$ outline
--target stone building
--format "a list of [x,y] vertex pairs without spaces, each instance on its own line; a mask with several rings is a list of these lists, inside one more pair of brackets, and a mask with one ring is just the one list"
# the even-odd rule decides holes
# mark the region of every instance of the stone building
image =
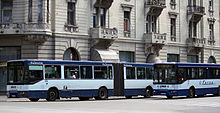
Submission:
[[[220,4],[219,0],[0,0],[0,62],[5,62],[12,59],[43,59],[66,60],[78,60],[111,61],[116,62],[120,61],[135,62],[154,62],[158,61],[167,62],[183,62],[220,63],[220,43],[219,32]],[[4,79],[0,79],[0,90],[4,90],[5,82],[4,74],[6,69],[1,68],[0,77]]]

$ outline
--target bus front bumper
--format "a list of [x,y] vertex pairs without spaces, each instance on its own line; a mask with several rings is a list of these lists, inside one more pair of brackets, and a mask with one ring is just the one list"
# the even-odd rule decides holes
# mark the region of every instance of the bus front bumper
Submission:
[[165,89],[167,90],[163,89],[155,89],[154,91],[154,95],[159,95],[172,96],[187,96],[188,95],[188,91],[186,90],[169,90]]
[[47,91],[8,91],[7,93],[7,97],[10,98],[46,98],[47,96]]

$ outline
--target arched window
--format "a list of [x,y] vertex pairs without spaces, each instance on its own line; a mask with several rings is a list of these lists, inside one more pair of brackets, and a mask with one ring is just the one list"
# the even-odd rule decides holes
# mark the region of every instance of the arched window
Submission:
[[212,56],[210,56],[208,60],[208,63],[216,63],[216,61],[214,57]]
[[75,51],[77,50],[73,48],[69,48],[64,52],[63,59],[64,60],[79,60],[79,56],[77,51]]

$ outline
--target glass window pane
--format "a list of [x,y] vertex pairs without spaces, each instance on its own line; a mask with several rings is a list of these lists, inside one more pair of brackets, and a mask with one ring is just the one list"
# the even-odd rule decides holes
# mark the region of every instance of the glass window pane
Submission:
[[145,79],[145,68],[137,68],[137,79]]
[[112,79],[113,77],[113,73],[112,66],[109,66],[108,69],[109,79]]
[[50,65],[46,65],[45,68],[45,78],[48,79],[60,79],[61,77],[61,67],[60,66]]
[[135,79],[135,68],[133,67],[126,67],[126,78],[129,79]]
[[65,66],[64,69],[64,75],[65,79],[79,79],[79,66]]
[[134,52],[133,52],[119,51],[119,57],[121,62],[134,62]]
[[148,79],[152,79],[153,77],[152,68],[146,68],[146,78]]
[[81,79],[92,79],[92,67],[90,66],[82,66],[80,67],[81,73]]
[[94,69],[94,78],[97,79],[108,79],[107,68],[108,67],[102,66],[95,66]]

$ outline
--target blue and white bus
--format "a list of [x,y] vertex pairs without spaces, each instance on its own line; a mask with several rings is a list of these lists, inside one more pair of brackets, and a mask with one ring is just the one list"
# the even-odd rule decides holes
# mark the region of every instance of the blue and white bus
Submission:
[[88,100],[89,98],[102,99],[106,99],[110,96],[126,96],[126,98],[130,98],[133,96],[142,95],[146,97],[152,96],[153,92],[153,88],[152,69],[153,65],[151,64],[120,63],[101,62],[83,61],[65,61],[43,60],[14,60],[8,61],[7,70],[8,70],[7,91],[8,97],[13,98],[13,97],[28,98],[32,101],[37,101],[40,99],[45,99],[49,101],[55,101],[56,99],[63,98],[79,97],[80,100]]
[[182,96],[195,97],[195,95],[199,96],[203,96],[207,94],[209,94],[220,95],[220,65],[218,64],[210,64],[190,63],[155,63],[154,66],[154,83],[153,81],[154,87],[153,85],[154,91],[154,95],[164,95],[168,97],[168,98],[172,98],[174,96]]

